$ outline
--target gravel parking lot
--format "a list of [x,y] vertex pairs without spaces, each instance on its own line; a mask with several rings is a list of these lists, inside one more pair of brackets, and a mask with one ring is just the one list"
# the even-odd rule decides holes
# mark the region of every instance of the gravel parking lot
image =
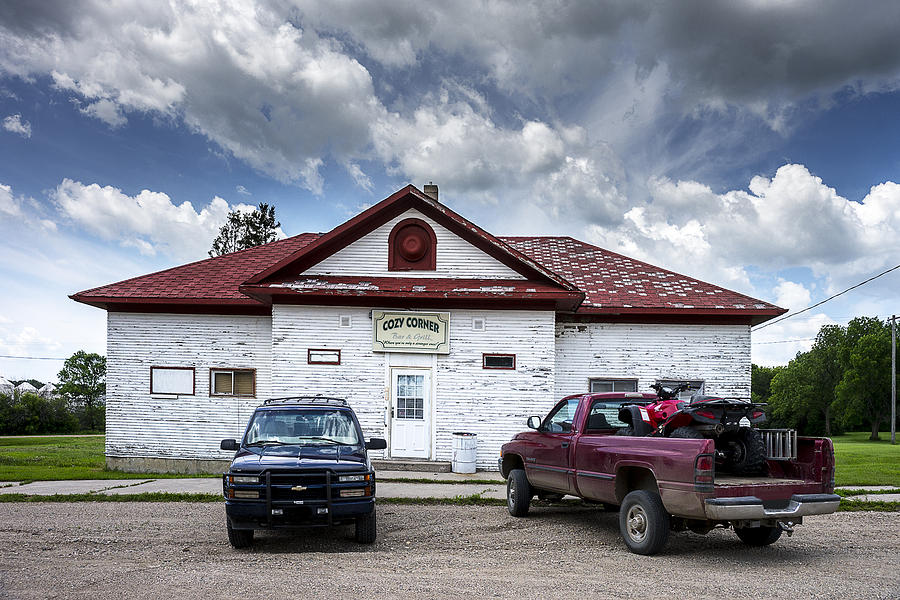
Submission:
[[616,514],[573,506],[537,507],[527,519],[513,519],[503,507],[379,505],[379,541],[367,548],[352,542],[352,528],[259,534],[251,551],[235,551],[228,545],[224,525],[224,508],[221,504],[154,503],[0,503],[0,597],[17,598],[515,598],[591,597],[604,598],[900,598],[900,576],[895,562],[900,550],[900,515],[893,513],[847,513],[809,518],[791,539],[785,536],[771,548],[756,549],[743,546],[731,531],[716,531],[704,537],[688,533],[673,535],[664,555],[641,557],[628,553],[618,535]]

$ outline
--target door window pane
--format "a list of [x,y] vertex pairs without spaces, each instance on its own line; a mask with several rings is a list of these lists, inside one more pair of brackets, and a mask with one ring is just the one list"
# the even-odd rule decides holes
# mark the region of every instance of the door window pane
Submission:
[[424,420],[424,375],[397,375],[397,411],[396,418],[401,419]]

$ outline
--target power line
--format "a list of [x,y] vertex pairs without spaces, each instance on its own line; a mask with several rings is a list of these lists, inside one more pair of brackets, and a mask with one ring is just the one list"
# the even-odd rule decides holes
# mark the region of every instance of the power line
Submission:
[[786,315],[776,320],[760,325],[751,331],[758,331],[772,325],[810,310],[865,284],[870,282],[888,273],[900,268],[900,264],[895,266],[865,280],[804,309],[791,314]]
[[63,361],[67,360],[66,358],[46,357],[17,356],[11,355],[0,355],[0,358],[13,359],[38,360],[52,360]]
[[773,344],[790,343],[795,342],[812,341],[817,338],[799,338],[797,339],[793,339],[772,341],[758,342],[752,342],[756,345]]

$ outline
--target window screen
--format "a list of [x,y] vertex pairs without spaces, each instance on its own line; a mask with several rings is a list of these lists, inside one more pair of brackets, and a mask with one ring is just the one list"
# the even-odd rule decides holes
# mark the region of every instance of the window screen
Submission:
[[251,397],[255,396],[255,371],[251,370],[211,370],[211,395],[244,396]]
[[515,369],[515,354],[483,354],[483,369],[502,369],[511,370]]

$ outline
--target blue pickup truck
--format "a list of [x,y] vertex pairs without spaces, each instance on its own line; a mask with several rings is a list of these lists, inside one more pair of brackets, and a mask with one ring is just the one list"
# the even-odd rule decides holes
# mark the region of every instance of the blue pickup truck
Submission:
[[355,539],[361,543],[372,543],[376,540],[375,473],[366,451],[386,448],[385,439],[375,438],[365,441],[356,415],[343,399],[317,397],[291,397],[268,400],[254,411],[241,441],[233,439],[221,440],[220,449],[236,451],[229,469],[223,476],[223,490],[226,506],[228,539],[234,548],[245,548],[253,543],[254,530],[324,526],[355,523]]

